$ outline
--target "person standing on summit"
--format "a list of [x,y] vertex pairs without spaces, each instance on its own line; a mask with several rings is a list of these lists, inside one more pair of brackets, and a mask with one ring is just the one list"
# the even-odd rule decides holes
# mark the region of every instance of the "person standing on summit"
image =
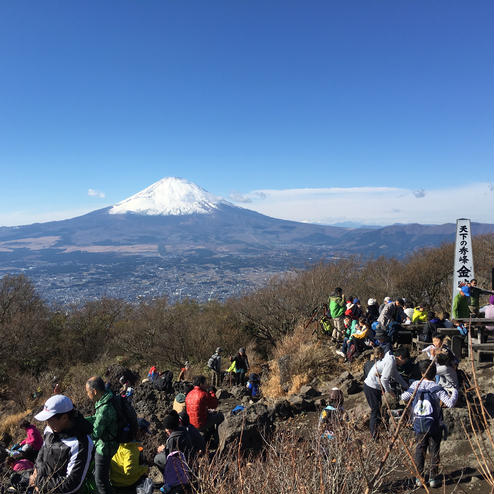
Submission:
[[334,292],[329,298],[329,307],[330,313],[334,323],[334,329],[332,334],[332,338],[333,342],[342,342],[345,333],[344,316],[346,308],[345,298],[341,288],[337,287]]

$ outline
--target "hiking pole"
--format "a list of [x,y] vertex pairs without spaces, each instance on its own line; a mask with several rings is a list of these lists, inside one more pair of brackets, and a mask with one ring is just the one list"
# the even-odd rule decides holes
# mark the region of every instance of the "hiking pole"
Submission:
[[316,306],[312,311],[308,322],[305,324],[304,329],[308,329],[306,328],[314,321],[317,314],[319,310],[319,306]]
[[390,443],[385,454],[381,460],[379,465],[369,483],[363,494],[369,494],[371,489],[375,483],[378,477],[381,473],[390,455],[396,441],[397,440],[402,427],[405,422],[405,418],[407,414],[408,410],[411,406],[414,399],[418,391],[420,385],[424,379],[426,374],[433,364],[435,359],[433,359],[429,365],[426,371],[420,380],[406,405],[403,413],[398,422],[397,427],[393,435]]
[[[401,435],[398,435],[400,441],[405,450],[406,453],[410,460],[416,476],[419,479],[427,494],[431,494],[422,475],[419,471],[414,459],[406,443]],[[376,373],[379,378],[379,382],[383,396],[384,401],[392,421],[395,428],[397,427],[396,420],[392,413],[391,407],[389,403],[387,398],[386,393],[380,379],[381,377],[379,373],[376,368]],[[432,362],[435,362],[436,358],[435,356]]]

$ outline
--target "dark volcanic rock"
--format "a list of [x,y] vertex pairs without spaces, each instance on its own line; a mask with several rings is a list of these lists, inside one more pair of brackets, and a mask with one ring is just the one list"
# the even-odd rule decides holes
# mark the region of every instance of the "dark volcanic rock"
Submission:
[[280,400],[275,403],[271,408],[273,417],[278,419],[285,420],[293,416],[293,409],[288,400]]
[[296,414],[304,412],[315,411],[316,409],[315,404],[311,401],[305,400],[302,396],[298,395],[294,395],[287,398],[294,413]]
[[268,436],[272,429],[272,419],[267,406],[262,403],[256,403],[249,406],[243,411],[235,415],[229,414],[220,425],[218,429],[219,435],[219,448],[221,451],[232,445],[237,445],[240,440],[242,449],[260,450],[264,443],[264,438]]
[[114,364],[107,368],[104,376],[104,380],[109,383],[113,392],[118,392],[121,386],[119,381],[122,376],[131,384],[131,386],[135,386],[139,381],[139,375],[135,372],[130,369],[125,367],[118,364]]
[[313,398],[321,395],[321,393],[317,390],[311,386],[307,385],[305,385],[300,388],[299,393],[301,395],[307,398]]

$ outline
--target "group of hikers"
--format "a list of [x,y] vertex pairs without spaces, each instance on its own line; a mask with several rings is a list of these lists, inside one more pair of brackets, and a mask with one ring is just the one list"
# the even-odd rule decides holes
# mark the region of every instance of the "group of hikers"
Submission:
[[[132,404],[134,389],[128,377],[120,376],[118,389],[113,392],[109,384],[97,375],[87,380],[85,390],[88,398],[94,404],[95,414],[86,418],[77,410],[69,397],[62,394],[58,380],[43,408],[34,418],[46,424],[43,437],[35,425],[24,419],[19,425],[28,433],[24,440],[10,448],[6,463],[11,472],[11,490],[18,492],[49,492],[55,494],[97,494],[109,494],[113,492],[151,494],[154,484],[148,477],[148,467],[144,462],[141,442],[150,431],[150,423],[143,418],[138,418]],[[211,380],[202,374],[191,378],[189,361],[184,363],[177,380],[185,384],[184,391],[176,394],[173,404],[161,422],[169,439],[157,448],[154,463],[163,474],[162,494],[183,494],[190,491],[195,463],[206,451],[206,446],[218,446],[218,427],[225,418],[217,409],[216,388],[222,384],[245,386],[252,398],[259,398],[260,377],[253,372],[247,376],[250,366],[245,348],[240,348],[237,354],[229,358],[228,369],[222,370],[222,348],[218,347],[207,362]],[[142,383],[149,382],[160,391],[173,392],[173,373],[169,371],[160,372],[153,365]]]
[[[442,327],[457,328],[460,335],[467,331],[455,318],[465,317],[464,307],[473,315],[481,312],[477,295],[488,292],[480,290],[473,279],[471,284],[462,288],[455,299],[453,319],[445,312],[436,314],[421,305],[409,306],[405,300],[386,297],[380,307],[375,299],[369,299],[365,310],[356,296],[345,297],[341,288],[335,288],[320,322],[337,346],[336,354],[350,361],[367,348],[372,350],[373,358],[365,363],[363,391],[370,410],[369,430],[373,439],[379,439],[388,414],[395,418],[404,412],[404,405],[399,406],[397,402],[410,403],[408,410],[416,437],[415,463],[418,469],[417,486],[424,482],[425,457],[428,448],[431,456],[429,485],[434,488],[441,484],[438,474],[440,444],[447,431],[443,421],[442,407],[454,407],[460,396],[459,385],[462,375],[458,368],[461,355],[455,355],[438,329]],[[71,399],[62,393],[58,381],[53,390],[53,394],[34,418],[45,425],[43,436],[35,425],[24,419],[19,425],[26,433],[25,439],[11,448],[6,463],[11,470],[12,488],[19,492],[66,494],[110,494],[114,492],[152,494],[153,483],[148,476],[148,467],[143,460],[142,440],[152,432],[149,421],[137,417],[132,404],[134,390],[128,379],[122,376],[119,382],[120,388],[113,390],[101,377],[93,376],[87,380],[85,387],[87,397],[94,405],[94,414],[85,418],[75,407]],[[217,409],[216,388],[225,384],[247,386],[252,397],[259,397],[259,376],[249,372],[251,366],[244,347],[223,366],[223,349],[218,347],[206,363],[211,379],[203,375],[193,376],[191,387],[176,395],[174,402],[161,421],[168,439],[155,450],[154,463],[163,474],[162,494],[184,494],[192,490],[194,469],[199,458],[206,452],[207,444],[218,444],[218,427],[225,418]],[[344,421],[343,394],[341,390],[333,388],[318,421],[325,438],[332,439],[337,434],[338,422]],[[422,351],[423,359],[414,360],[406,347],[398,345],[396,335],[404,326],[423,322],[423,330],[418,337],[429,343]],[[171,383],[174,374],[169,371],[160,374],[153,365],[145,379],[158,388]],[[190,365],[186,361],[178,376],[179,381],[189,381]],[[488,306],[482,308],[486,317],[494,317],[494,296],[490,295]]]
[[[133,408],[128,383],[125,379],[121,380],[122,388],[115,394],[101,377],[95,376],[87,380],[85,387],[86,394],[94,405],[95,415],[85,417],[77,410],[69,397],[62,394],[54,394],[46,401],[42,410],[34,416],[34,420],[45,424],[43,437],[35,425],[24,419],[19,425],[28,433],[24,440],[10,449],[6,462],[11,471],[11,490],[19,492],[38,492],[58,494],[85,493],[109,494],[113,492],[151,494],[154,484],[148,477],[148,467],[144,462],[141,441],[150,432],[150,423],[143,418],[138,418]],[[192,471],[197,460],[206,450],[206,441],[214,436],[218,426],[224,419],[223,415],[215,410],[218,405],[214,387],[210,387],[205,376],[201,375],[193,378],[191,390],[187,393],[184,406],[179,412],[170,407],[162,421],[162,426],[168,437],[165,443],[157,448],[154,463],[163,473],[162,493],[183,494],[189,491],[193,480]]]
[[[458,320],[483,315],[487,318],[494,318],[494,291],[486,290],[478,288],[476,279],[472,279],[470,283],[463,285],[454,299],[452,320],[449,313],[445,311],[438,312],[431,310],[427,310],[426,305],[422,303],[415,305],[401,298],[392,299],[386,296],[380,306],[375,298],[370,298],[367,303],[367,307],[363,307],[359,298],[353,295],[345,296],[342,289],[338,287],[329,298],[328,303],[323,305],[323,313],[318,322],[325,334],[330,335],[332,342],[338,345],[335,353],[349,362],[366,350],[372,349],[380,346],[387,348],[398,342],[399,332],[405,329],[409,325],[421,324],[418,339],[424,342],[431,342],[433,335],[441,328],[457,328],[459,335],[465,336],[467,332],[464,324]],[[489,294],[489,303],[481,308],[480,303],[481,294]]]
[[[423,484],[425,458],[428,448],[431,456],[431,468],[428,482],[431,487],[438,487],[441,483],[438,474],[440,445],[443,438],[447,436],[447,429],[443,421],[442,407],[455,407],[460,395],[460,382],[464,375],[458,368],[461,355],[455,355],[447,344],[445,336],[439,332],[439,328],[457,328],[459,336],[465,337],[468,331],[458,319],[477,317],[482,314],[487,318],[494,318],[494,296],[492,291],[478,289],[476,279],[461,287],[453,302],[453,319],[445,312],[437,313],[428,310],[421,304],[414,307],[401,298],[393,300],[387,296],[379,307],[375,299],[369,299],[366,310],[362,307],[358,298],[353,296],[345,297],[341,288],[336,288],[330,297],[320,324],[326,332],[331,334],[332,341],[337,345],[336,354],[350,361],[366,349],[372,349],[373,358],[364,364],[364,380],[363,391],[370,409],[369,425],[371,436],[376,440],[379,436],[385,413],[395,417],[403,413],[404,407],[397,408],[400,399],[405,404],[410,401],[408,411],[416,438],[415,463],[420,476],[416,480],[418,487]],[[431,343],[422,350],[424,358],[417,361],[411,357],[408,348],[398,345],[397,333],[408,325],[422,323],[418,336],[419,341]],[[331,437],[334,433],[335,425],[342,416],[343,394],[335,388],[331,395],[331,402],[323,411],[320,420],[322,427],[330,420],[331,432],[324,432]],[[480,308],[479,297],[483,294],[489,294],[489,304]]]

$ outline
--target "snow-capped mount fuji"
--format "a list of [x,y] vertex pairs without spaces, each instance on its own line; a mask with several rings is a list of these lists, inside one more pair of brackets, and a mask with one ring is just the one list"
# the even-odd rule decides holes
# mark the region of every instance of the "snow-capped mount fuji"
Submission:
[[233,206],[232,204],[212,194],[195,184],[185,179],[174,177],[166,177],[128,198],[116,204],[109,210],[109,214],[124,214],[131,213],[145,215],[173,215],[206,214],[218,209],[218,206],[222,204]]
[[[0,275],[27,273],[45,298],[60,302],[73,302],[105,295],[133,300],[137,298],[166,295],[172,298],[188,296],[201,300],[211,297],[223,299],[264,283],[271,275],[295,268],[302,268],[319,260],[358,254],[371,257],[380,255],[401,257],[420,247],[434,246],[454,239],[455,225],[396,225],[375,229],[354,229],[294,222],[276,219],[234,205],[183,179],[165,178],[115,205],[67,220],[14,227],[0,227]],[[473,234],[493,232],[493,225],[473,224]]]

